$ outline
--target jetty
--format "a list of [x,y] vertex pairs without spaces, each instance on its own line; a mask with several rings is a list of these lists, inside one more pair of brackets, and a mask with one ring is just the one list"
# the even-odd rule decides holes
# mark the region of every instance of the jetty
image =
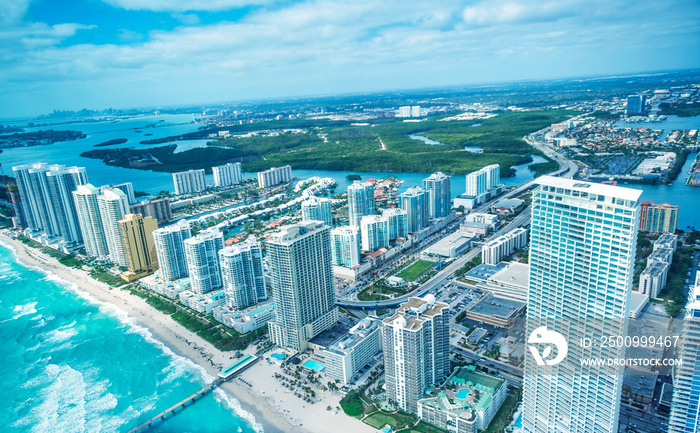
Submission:
[[182,400],[176,404],[161,412],[151,418],[138,426],[128,431],[128,433],[139,433],[147,430],[155,423],[163,420],[169,416],[173,416],[177,413],[178,409],[184,408],[190,403],[194,403],[198,398],[206,395],[223,383],[227,381],[259,360],[257,356],[248,354],[242,357],[232,364],[225,368],[218,374],[219,378],[204,387],[198,391]]

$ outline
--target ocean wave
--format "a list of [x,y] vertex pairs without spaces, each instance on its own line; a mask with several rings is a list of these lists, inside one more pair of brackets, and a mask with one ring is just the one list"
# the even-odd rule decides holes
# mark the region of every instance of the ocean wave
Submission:
[[255,432],[260,433],[264,432],[263,426],[257,422],[254,415],[244,410],[238,400],[234,398],[230,398],[228,394],[224,390],[217,388],[213,391],[217,401],[222,401],[233,410],[236,415],[248,423],[252,427]]
[[85,420],[87,412],[85,407],[86,385],[81,373],[67,365],[61,366],[51,364],[45,370],[46,378],[51,379],[50,385],[40,392],[41,404],[32,410],[28,416],[32,432],[85,431]]
[[16,314],[9,320],[14,320],[25,315],[37,313],[36,306],[39,302],[33,302],[22,305],[18,305],[13,308],[13,310]]

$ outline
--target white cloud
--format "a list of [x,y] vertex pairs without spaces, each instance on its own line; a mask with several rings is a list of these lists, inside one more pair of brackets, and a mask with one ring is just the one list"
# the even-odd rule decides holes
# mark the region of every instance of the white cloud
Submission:
[[260,5],[271,4],[275,0],[200,0],[196,1],[190,0],[102,0],[115,7],[130,10],[144,10],[162,12],[212,11],[219,11],[233,9],[253,5]]

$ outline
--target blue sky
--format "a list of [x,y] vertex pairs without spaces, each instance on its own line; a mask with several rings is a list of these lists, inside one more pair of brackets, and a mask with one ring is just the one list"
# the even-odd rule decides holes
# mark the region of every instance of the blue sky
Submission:
[[56,109],[117,108],[211,102],[286,96],[355,92],[517,80],[617,74],[700,67],[700,3],[696,0],[669,0],[662,2],[622,0],[491,0],[426,2],[414,0],[292,1],[256,0],[4,0],[0,13],[0,118],[40,114]]

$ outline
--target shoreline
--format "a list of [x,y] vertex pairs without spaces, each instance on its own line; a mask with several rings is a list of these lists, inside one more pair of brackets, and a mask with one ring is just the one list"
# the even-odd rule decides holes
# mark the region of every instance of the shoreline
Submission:
[[[86,294],[94,299],[88,299],[111,307],[133,320],[132,325],[140,326],[146,329],[153,340],[163,345],[164,352],[170,351],[175,355],[186,359],[202,369],[212,378],[216,378],[220,369],[233,362],[231,358],[235,352],[222,352],[200,337],[183,327],[168,316],[147,304],[144,299],[118,288],[109,289],[108,285],[93,279],[84,271],[63,266],[57,260],[7,236],[6,231],[1,231],[0,241],[11,248],[17,261],[25,266],[38,268],[61,279],[69,284],[74,285],[78,295]],[[219,388],[225,395],[226,405],[240,418],[255,430],[274,433],[292,431],[298,433],[309,433],[310,431],[290,423],[284,415],[258,399],[239,381],[234,379],[223,384]]]

